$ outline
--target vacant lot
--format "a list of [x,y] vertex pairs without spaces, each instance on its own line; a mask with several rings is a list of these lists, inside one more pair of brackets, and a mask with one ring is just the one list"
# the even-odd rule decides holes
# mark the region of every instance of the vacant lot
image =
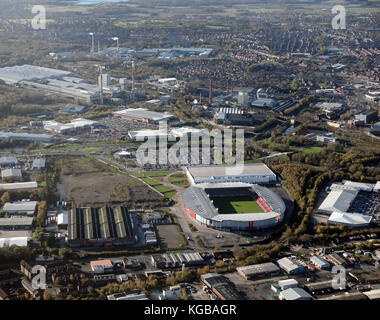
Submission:
[[218,208],[221,214],[242,213],[259,213],[263,211],[259,206],[252,198],[248,196],[242,197],[231,197],[213,198],[214,206]]
[[127,202],[158,201],[163,198],[159,194],[142,183],[133,177],[123,173],[103,163],[92,157],[78,156],[69,156],[55,159],[55,165],[60,169],[60,179],[62,186],[62,193],[69,200],[81,205],[88,204],[101,204],[109,202]]
[[156,227],[158,234],[159,240],[160,238],[161,247],[166,248],[177,248],[181,246],[182,242],[180,233],[179,233],[177,225],[158,225]]

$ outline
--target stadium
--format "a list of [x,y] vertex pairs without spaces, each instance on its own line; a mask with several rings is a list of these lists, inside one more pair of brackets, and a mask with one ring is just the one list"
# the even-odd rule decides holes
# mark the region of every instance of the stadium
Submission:
[[286,209],[285,203],[282,198],[267,188],[259,185],[240,182],[232,183],[202,183],[191,186],[183,192],[183,201],[186,212],[198,223],[213,229],[224,231],[249,231],[262,230],[277,226],[283,221]]

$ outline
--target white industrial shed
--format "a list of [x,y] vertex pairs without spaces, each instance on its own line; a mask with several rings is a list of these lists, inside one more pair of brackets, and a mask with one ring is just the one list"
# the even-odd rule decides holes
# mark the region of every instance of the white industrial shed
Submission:
[[334,187],[325,199],[320,206],[318,210],[322,212],[328,212],[326,213],[337,212],[346,212],[356,197],[359,191],[355,190],[335,189]]
[[372,220],[372,216],[355,213],[349,213],[333,212],[330,216],[328,220],[329,225],[330,224],[337,225],[345,225],[353,227],[359,227],[366,226],[370,224]]
[[12,190],[31,189],[36,189],[38,186],[37,182],[33,181],[35,182],[27,182],[9,183],[1,183],[0,186],[0,190]]
[[67,213],[60,213],[57,218],[57,225],[66,226],[68,225],[68,217]]
[[10,238],[0,238],[0,248],[14,246],[12,245],[19,246],[27,246],[28,244],[28,237],[12,237]]
[[304,290],[301,288],[297,287],[295,288],[290,288],[285,290],[281,292],[279,296],[280,300],[311,300],[314,298],[310,295]]

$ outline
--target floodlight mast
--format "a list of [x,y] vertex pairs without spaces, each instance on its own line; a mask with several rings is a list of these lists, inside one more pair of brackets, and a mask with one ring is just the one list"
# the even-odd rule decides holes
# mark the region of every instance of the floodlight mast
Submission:
[[93,48],[95,47],[94,40],[94,33],[89,33],[89,35],[90,35],[92,39],[91,46],[91,51],[89,51],[93,54],[95,49]]

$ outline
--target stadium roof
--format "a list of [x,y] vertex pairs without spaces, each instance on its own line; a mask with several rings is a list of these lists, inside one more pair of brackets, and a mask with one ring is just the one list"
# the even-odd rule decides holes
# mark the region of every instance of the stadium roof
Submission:
[[214,179],[215,177],[234,176],[256,176],[260,175],[265,176],[269,175],[274,177],[275,175],[265,164],[261,163],[253,163],[255,164],[232,165],[220,165],[198,166],[190,166],[186,168],[195,180],[206,179]]
[[19,246],[27,246],[28,244],[28,237],[13,237],[11,238],[0,238],[0,248],[7,247],[14,245]]
[[175,117],[171,114],[166,112],[163,113],[159,112],[151,111],[147,109],[143,108],[129,108],[127,109],[126,109],[114,112],[114,115],[118,116],[122,116],[134,118],[148,119],[154,121],[155,121],[167,120]]
[[[234,214],[219,214],[218,211],[211,202],[207,194],[203,188],[196,186],[191,186],[184,191],[183,195],[183,201],[186,207],[200,216],[207,219],[211,219],[217,221],[262,221],[281,216],[285,213],[286,207],[282,199],[278,195],[266,188],[258,185],[249,185],[258,195],[264,199],[269,207],[273,211],[269,212]],[[231,183],[228,187],[237,187],[236,186],[242,187],[243,185]],[[208,188],[212,189],[215,185],[217,188],[219,184],[213,184]]]
[[342,224],[353,226],[360,226],[367,225],[371,222],[372,218],[372,216],[365,215],[356,213],[347,213],[333,212],[330,216],[328,220],[329,223],[333,223]]

